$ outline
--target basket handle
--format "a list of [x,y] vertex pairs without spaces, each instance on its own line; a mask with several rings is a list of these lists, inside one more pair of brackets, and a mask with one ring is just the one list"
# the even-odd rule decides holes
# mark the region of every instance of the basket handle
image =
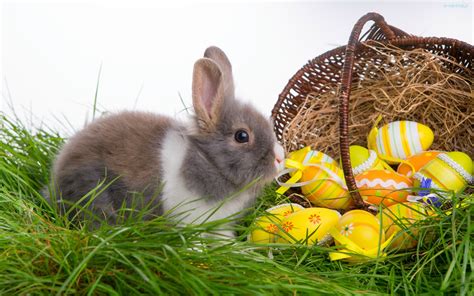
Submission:
[[353,69],[356,45],[359,43],[359,39],[363,26],[369,21],[374,21],[379,27],[389,40],[395,39],[396,35],[391,29],[380,14],[374,13],[368,13],[359,19],[353,28],[346,48],[344,65],[342,69],[341,86],[341,93],[339,97],[339,117],[340,121],[339,126],[339,139],[341,159],[343,169],[347,187],[354,201],[356,208],[364,209],[368,209],[367,205],[363,200],[358,190],[354,177],[350,160],[349,147],[349,135],[348,131],[349,121],[349,109],[348,104],[351,90]]

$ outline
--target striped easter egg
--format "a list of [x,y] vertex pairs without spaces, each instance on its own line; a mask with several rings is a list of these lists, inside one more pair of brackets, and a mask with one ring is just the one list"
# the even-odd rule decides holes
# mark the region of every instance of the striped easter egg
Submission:
[[303,148],[289,153],[287,158],[297,162],[305,164],[312,163],[327,163],[332,164],[337,162],[333,159],[333,158],[326,154],[320,151],[310,149],[312,148],[308,146],[307,146]]
[[301,188],[303,194],[309,199],[311,203],[317,206],[330,208],[333,209],[346,209],[352,205],[352,199],[348,193],[348,191],[345,186],[343,172],[336,163],[323,163],[316,167],[315,166],[307,167],[303,172],[301,182],[313,181]]
[[467,185],[473,182],[473,166],[472,159],[465,153],[455,151],[453,152],[442,153],[438,155],[419,170],[414,176],[414,183],[415,187],[421,187],[423,180],[431,179],[430,188],[453,191],[456,194],[461,193]]
[[[436,157],[442,152],[440,151],[425,151],[407,158],[406,162],[400,164],[397,169],[397,173],[410,177],[415,173],[417,172],[425,165],[430,161]],[[413,167],[414,173],[412,170]]]
[[375,150],[380,157],[390,163],[399,163],[400,159],[404,160],[429,148],[433,142],[434,136],[433,131],[425,125],[411,121],[394,121],[383,126],[379,129],[375,128],[369,133],[368,143],[369,149]]

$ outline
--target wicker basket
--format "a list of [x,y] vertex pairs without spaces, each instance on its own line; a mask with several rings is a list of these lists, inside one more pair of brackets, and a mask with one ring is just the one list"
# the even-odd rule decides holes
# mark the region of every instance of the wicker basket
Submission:
[[[348,126],[349,119],[348,104],[350,96],[351,84],[364,74],[363,63],[372,63],[383,64],[384,60],[378,60],[368,45],[379,43],[392,45],[404,50],[422,48],[436,54],[444,56],[469,69],[474,69],[474,46],[464,42],[449,38],[423,37],[413,36],[387,24],[381,15],[374,13],[368,13],[355,24],[349,39],[348,45],[336,48],[321,55],[311,60],[305,65],[291,78],[279,97],[272,111],[272,116],[274,120],[274,127],[277,137],[281,142],[285,127],[292,121],[304,103],[308,93],[322,93],[339,88],[339,144],[340,156],[347,185],[352,197],[355,201],[358,208],[366,208],[357,189],[352,171],[349,154],[349,135]],[[369,21],[375,21],[374,25],[359,39],[362,28]],[[448,69],[462,75],[463,68]],[[451,63],[445,67],[452,67]],[[353,67],[355,62],[358,67]]]

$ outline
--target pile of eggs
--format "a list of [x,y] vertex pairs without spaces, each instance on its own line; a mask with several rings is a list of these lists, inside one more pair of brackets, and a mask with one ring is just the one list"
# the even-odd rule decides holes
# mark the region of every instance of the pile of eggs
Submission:
[[[384,256],[384,249],[388,248],[397,250],[411,248],[417,245],[418,230],[410,225],[416,222],[422,220],[433,213],[420,203],[412,202],[406,202],[393,205],[384,209],[378,215],[362,210],[351,210],[342,215],[336,210],[318,207],[304,208],[298,204],[290,203],[279,205],[268,209],[265,214],[256,219],[252,226],[248,239],[251,243],[268,245],[273,244],[291,244],[295,243],[309,245],[329,245],[334,241],[336,245],[344,246],[344,248],[330,253],[331,260],[347,259],[354,262]],[[408,229],[404,233],[401,229]]]
[[[332,260],[347,259],[355,260],[353,256],[347,254],[357,254],[372,258],[382,255],[381,251],[387,246],[391,248],[402,249],[414,247],[417,242],[417,230],[410,227],[414,222],[421,220],[433,213],[425,204],[410,201],[409,197],[426,194],[432,191],[444,198],[450,198],[454,194],[460,194],[473,180],[473,161],[467,154],[458,151],[446,152],[429,150],[435,136],[430,128],[420,123],[409,121],[396,121],[387,124],[380,128],[374,127],[368,135],[368,148],[356,145],[350,146],[350,158],[356,183],[363,200],[368,204],[379,209],[379,214],[375,215],[362,210],[351,210],[341,216],[337,210],[347,210],[353,207],[353,202],[346,186],[342,170],[335,160],[322,152],[314,151],[308,147],[289,153],[287,160],[287,171],[291,176],[299,178],[298,183],[286,184],[281,182],[280,193],[285,191],[289,187],[300,187],[303,194],[315,207],[305,209],[296,204],[287,204],[269,209],[268,214],[256,220],[249,238],[253,243],[290,243],[323,244],[334,240],[336,244],[344,245],[345,249],[330,254]],[[401,231],[403,227],[409,231]]]

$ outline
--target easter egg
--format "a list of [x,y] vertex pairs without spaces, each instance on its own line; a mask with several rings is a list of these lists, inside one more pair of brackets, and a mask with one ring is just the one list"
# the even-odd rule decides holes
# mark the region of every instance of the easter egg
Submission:
[[[329,164],[334,164],[337,162],[328,155],[320,151],[313,150],[308,146],[303,148],[289,153],[287,158],[291,161],[294,161],[303,165],[312,164],[322,163]],[[295,172],[290,172],[290,175],[293,176]]]
[[399,159],[404,160],[411,156],[419,153],[428,149],[433,142],[434,136],[433,131],[425,125],[411,121],[395,121],[387,124],[378,129],[377,127],[373,128],[369,134],[368,141],[369,149],[375,150],[380,157],[390,163],[400,163]]
[[335,163],[335,160],[328,155],[320,151],[312,150],[309,146],[305,146],[307,147],[288,153],[288,158],[302,163]]
[[[369,212],[361,210],[353,210],[345,213],[339,220],[337,227],[341,235],[345,236],[361,248],[365,250],[369,250],[378,247],[379,243],[385,241],[385,233],[381,230],[379,220]],[[340,244],[336,239],[336,245]]]
[[388,248],[402,250],[412,248],[417,245],[419,231],[415,227],[411,227],[412,224],[425,218],[432,213],[423,204],[414,202],[407,202],[403,203],[399,203],[383,209],[379,216],[383,228],[387,237],[395,236]]
[[287,242],[293,243],[297,242],[312,245],[316,243],[321,244],[328,242],[331,238],[328,231],[337,224],[341,215],[337,211],[325,208],[319,208],[315,207],[313,208],[307,208],[293,213],[285,218],[281,222],[281,229],[279,232],[278,242],[284,243]]
[[[405,162],[401,163],[400,164],[397,169],[397,173],[410,177],[416,172],[418,172],[422,167],[442,152],[439,151],[426,151],[419,153],[410,157],[406,159],[406,164]],[[413,168],[414,170],[415,171],[413,173],[411,166],[410,168],[410,164]]]
[[257,243],[271,243],[276,241],[276,237],[275,235],[279,230],[281,220],[295,212],[305,209],[301,205],[294,203],[286,203],[284,204],[278,205],[266,210],[266,215],[257,218],[252,227],[253,229],[250,234],[248,238],[250,242]]
[[323,163],[318,166],[311,166],[304,169],[300,182],[309,183],[301,187],[302,192],[313,205],[335,209],[346,209],[352,205],[353,201],[349,194],[345,184],[343,172],[336,163]]
[[473,163],[470,157],[464,153],[455,151],[451,152],[441,153],[438,155],[419,170],[414,176],[415,181],[413,186],[427,188],[423,183],[424,180],[431,180],[430,182],[429,188],[439,189],[441,190],[452,191],[456,194],[461,193],[467,185],[473,182]]
[[351,145],[349,148],[350,155],[350,159],[354,175],[357,175],[371,169],[384,169],[389,167],[384,161],[379,158],[374,150],[368,150],[367,148],[357,145]]
[[347,259],[351,261],[357,261],[364,260],[368,257],[373,258],[383,255],[382,251],[391,240],[385,241],[385,234],[379,222],[379,219],[370,213],[362,210],[353,210],[345,213],[340,219],[336,227],[330,231],[334,238],[336,245],[343,245],[346,247],[340,252],[334,252],[330,253],[331,260]]
[[405,201],[410,191],[405,189],[408,188],[413,187],[411,179],[403,175],[386,170],[369,170],[355,177],[356,184],[363,199],[367,202],[374,205],[384,204],[386,207],[396,203]]

